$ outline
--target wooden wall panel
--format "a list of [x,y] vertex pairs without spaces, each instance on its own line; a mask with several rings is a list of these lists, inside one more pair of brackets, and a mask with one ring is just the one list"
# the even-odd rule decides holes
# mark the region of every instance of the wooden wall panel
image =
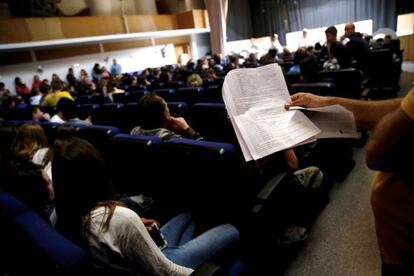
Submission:
[[413,48],[414,42],[414,35],[409,35],[405,36],[400,36],[400,48],[403,49],[404,49],[403,58],[404,61],[414,61],[414,46]]
[[206,22],[205,11],[203,10],[193,10],[192,12],[194,20],[194,28],[206,28],[207,25],[210,25]]
[[47,40],[57,39],[61,39],[65,38],[62,31],[61,23],[60,19],[56,17],[57,18],[29,18],[25,19],[25,22],[29,31],[32,41]]
[[187,29],[194,28],[195,25],[194,18],[192,11],[188,11],[177,15],[177,19],[179,28],[182,29]]
[[32,61],[32,59],[30,53],[31,52],[25,51],[21,52],[6,52],[0,53],[0,66],[6,65],[10,65],[22,63],[27,63]]
[[14,43],[31,41],[30,33],[29,32],[25,23],[25,20],[22,18],[12,18],[10,19],[0,20],[0,43]]
[[115,51],[129,49],[137,48],[142,47],[147,47],[152,45],[150,40],[140,40],[138,41],[131,41],[119,42],[109,43],[103,44],[103,45],[105,52],[108,51]]
[[122,17],[118,16],[98,16],[88,17],[73,17],[61,18],[62,30],[65,38],[85,37],[90,36],[105,35],[114,34],[125,33],[125,29],[123,24]]
[[127,19],[130,33],[141,32],[168,30],[178,29],[177,17],[174,15],[131,15],[126,17]]
[[81,55],[94,54],[99,53],[99,46],[95,44],[91,44],[93,45],[74,46],[70,47],[63,47],[50,49],[38,50],[35,51],[36,56],[39,61],[46,60],[63,58],[77,56]]

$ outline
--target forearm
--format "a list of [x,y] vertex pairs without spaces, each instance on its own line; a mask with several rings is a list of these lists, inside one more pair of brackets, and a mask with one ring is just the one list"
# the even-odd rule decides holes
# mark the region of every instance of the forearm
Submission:
[[366,159],[368,167],[374,170],[388,171],[393,172],[409,172],[411,169],[411,163],[406,161],[411,159],[414,153],[413,150],[412,143],[414,136],[414,128],[413,130],[414,121],[409,118],[401,109],[398,109],[387,115],[379,122],[371,136],[370,140],[367,147],[367,154]]
[[374,128],[377,124],[385,115],[390,113],[398,109],[400,105],[402,100],[401,98],[388,100],[372,101],[366,101],[350,99],[346,98],[334,97],[326,97],[325,106],[330,105],[338,104],[344,107],[353,113],[356,123],[357,127],[363,128],[370,129]]

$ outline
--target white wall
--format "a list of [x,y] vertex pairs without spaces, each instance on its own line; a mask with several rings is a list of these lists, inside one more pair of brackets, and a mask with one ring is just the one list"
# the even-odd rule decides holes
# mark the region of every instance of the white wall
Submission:
[[[4,82],[7,88],[13,93],[15,93],[14,78],[18,75],[30,88],[32,84],[33,75],[38,74],[41,79],[46,78],[50,80],[53,73],[57,73],[61,79],[66,80],[66,75],[69,67],[71,67],[75,64],[79,64],[79,67],[75,67],[75,76],[78,77],[81,69],[85,69],[90,76],[92,68],[95,63],[100,63],[101,66],[105,66],[109,69],[112,64],[112,59],[116,58],[118,62],[122,67],[122,72],[132,72],[142,70],[148,67],[160,67],[169,64],[176,64],[177,62],[174,45],[170,44],[165,46],[166,54],[165,58],[162,57],[161,50],[164,46],[144,47],[131,50],[117,51],[99,54],[87,55],[54,60],[5,66],[0,66],[0,82]],[[37,71],[38,66],[42,66],[44,72],[38,73]]]

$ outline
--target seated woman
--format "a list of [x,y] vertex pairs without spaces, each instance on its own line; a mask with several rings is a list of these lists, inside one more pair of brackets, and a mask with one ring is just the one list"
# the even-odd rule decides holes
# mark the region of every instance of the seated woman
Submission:
[[141,218],[134,212],[113,199],[112,187],[102,158],[95,148],[87,141],[77,138],[73,139],[60,143],[55,148],[55,153],[52,163],[56,200],[57,222],[56,226],[62,233],[75,242],[88,245],[94,258],[96,266],[102,269],[112,270],[115,274],[124,273],[152,275],[188,275],[199,265],[229,245],[237,241],[239,236],[238,230],[229,224],[218,226],[194,238],[194,227],[189,216],[184,214],[175,218],[160,229],[167,241],[167,247],[162,250],[155,244],[148,232],[153,226],[154,220]]
[[[148,93],[140,99],[138,106],[141,122],[140,126],[134,128],[131,132],[132,135],[146,135],[157,136],[164,140],[174,137],[182,137],[200,140],[203,139],[200,134],[191,128],[185,120],[184,118],[171,116],[167,104],[164,99],[153,93]],[[168,129],[169,127],[173,128],[177,133],[173,132]]]

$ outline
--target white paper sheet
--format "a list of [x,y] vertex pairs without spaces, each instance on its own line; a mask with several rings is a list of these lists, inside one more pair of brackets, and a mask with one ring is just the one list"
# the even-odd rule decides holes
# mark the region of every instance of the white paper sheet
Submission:
[[298,111],[286,111],[283,105],[290,100],[290,98],[283,74],[278,64],[272,64],[252,69],[237,69],[229,72],[223,85],[223,97],[246,161],[253,159],[258,159],[278,151],[286,149],[313,138],[320,131],[305,115]]

